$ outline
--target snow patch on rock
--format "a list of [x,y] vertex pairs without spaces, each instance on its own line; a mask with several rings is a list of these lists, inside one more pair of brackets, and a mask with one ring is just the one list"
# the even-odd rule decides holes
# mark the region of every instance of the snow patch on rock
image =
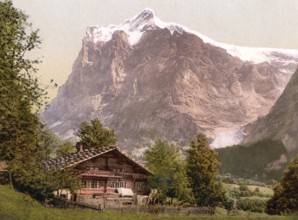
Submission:
[[147,8],[138,14],[129,19],[125,20],[123,24],[117,26],[115,25],[111,25],[107,27],[101,27],[94,25],[88,27],[86,33],[86,39],[90,42],[96,43],[101,42],[106,42],[112,39],[112,36],[115,31],[121,30],[125,32],[131,45],[134,45],[138,43],[146,30],[149,30],[158,27],[162,29],[167,28],[172,34],[176,31],[181,34],[184,31],[182,27],[176,24],[171,23],[167,23],[162,21],[154,15],[154,13],[151,9]]

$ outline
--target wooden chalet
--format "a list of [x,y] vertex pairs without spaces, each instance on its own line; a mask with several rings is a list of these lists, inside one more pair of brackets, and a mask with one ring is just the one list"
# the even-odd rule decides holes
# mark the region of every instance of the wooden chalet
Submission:
[[77,172],[81,180],[82,188],[70,196],[73,201],[84,201],[88,200],[88,203],[102,203],[99,201],[95,202],[94,199],[107,198],[116,198],[128,196],[144,195],[148,192],[147,181],[148,176],[153,174],[148,169],[133,160],[119,150],[115,147],[110,147],[94,149],[82,149],[82,145],[80,149],[77,153],[72,153],[67,155],[43,162],[43,166],[47,169],[54,169],[52,170],[72,168]]

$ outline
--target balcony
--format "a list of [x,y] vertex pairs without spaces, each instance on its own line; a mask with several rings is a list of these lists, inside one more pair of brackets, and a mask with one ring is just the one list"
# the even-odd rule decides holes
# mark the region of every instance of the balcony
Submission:
[[105,170],[89,170],[82,173],[81,172],[81,176],[92,177],[104,177],[121,178],[125,178],[129,177],[135,179],[146,179],[147,177],[147,175],[136,173],[131,173],[117,172]]

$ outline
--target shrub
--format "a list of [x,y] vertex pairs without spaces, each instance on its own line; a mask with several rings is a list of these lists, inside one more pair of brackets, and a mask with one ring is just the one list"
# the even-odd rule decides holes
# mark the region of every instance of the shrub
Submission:
[[240,209],[245,211],[260,212],[260,213],[264,212],[266,207],[267,199],[265,199],[257,197],[243,197],[238,200],[236,205],[237,209]]

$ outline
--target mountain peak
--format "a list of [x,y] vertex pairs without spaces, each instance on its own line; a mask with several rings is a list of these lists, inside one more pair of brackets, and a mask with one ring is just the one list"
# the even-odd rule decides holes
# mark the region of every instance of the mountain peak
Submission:
[[129,26],[128,29],[128,31],[142,30],[144,26],[149,25],[153,25],[154,23],[154,17],[155,19],[154,13],[150,8],[146,8],[136,15],[131,18],[126,20],[123,25],[124,26]]
[[126,20],[122,24],[117,26],[115,25],[111,25],[107,27],[101,27],[94,25],[88,27],[86,33],[86,37],[85,39],[89,42],[97,43],[100,42],[105,42],[109,41],[112,37],[113,33],[120,30],[124,31],[127,35],[130,43],[132,45],[136,44],[140,39],[145,31],[149,28],[153,28],[157,26],[160,27],[164,25],[155,15],[152,9],[146,8],[140,12],[133,17]]
[[135,16],[142,18],[148,18],[150,19],[154,17],[155,15],[154,11],[150,8],[147,7],[138,14]]
[[175,32],[181,34],[184,32],[190,33],[195,35],[202,39],[204,43],[208,43],[214,46],[219,47],[226,50],[231,56],[237,57],[244,61],[248,61],[254,63],[271,62],[274,53],[279,53],[287,55],[289,59],[296,63],[298,59],[298,50],[289,50],[269,48],[252,48],[235,46],[217,42],[195,31],[189,29],[181,25],[174,23],[168,23],[161,20],[156,16],[153,10],[149,8],[145,8],[137,14],[130,18],[125,20],[122,24],[118,25],[111,25],[107,27],[100,27],[96,25],[90,26],[87,29],[85,38],[87,42],[91,42],[95,44],[100,43],[101,45],[108,41],[112,39],[112,36],[114,32],[119,30],[124,31],[128,38],[129,43],[133,46],[139,42],[146,31],[158,28],[163,29],[168,29],[172,35]]

